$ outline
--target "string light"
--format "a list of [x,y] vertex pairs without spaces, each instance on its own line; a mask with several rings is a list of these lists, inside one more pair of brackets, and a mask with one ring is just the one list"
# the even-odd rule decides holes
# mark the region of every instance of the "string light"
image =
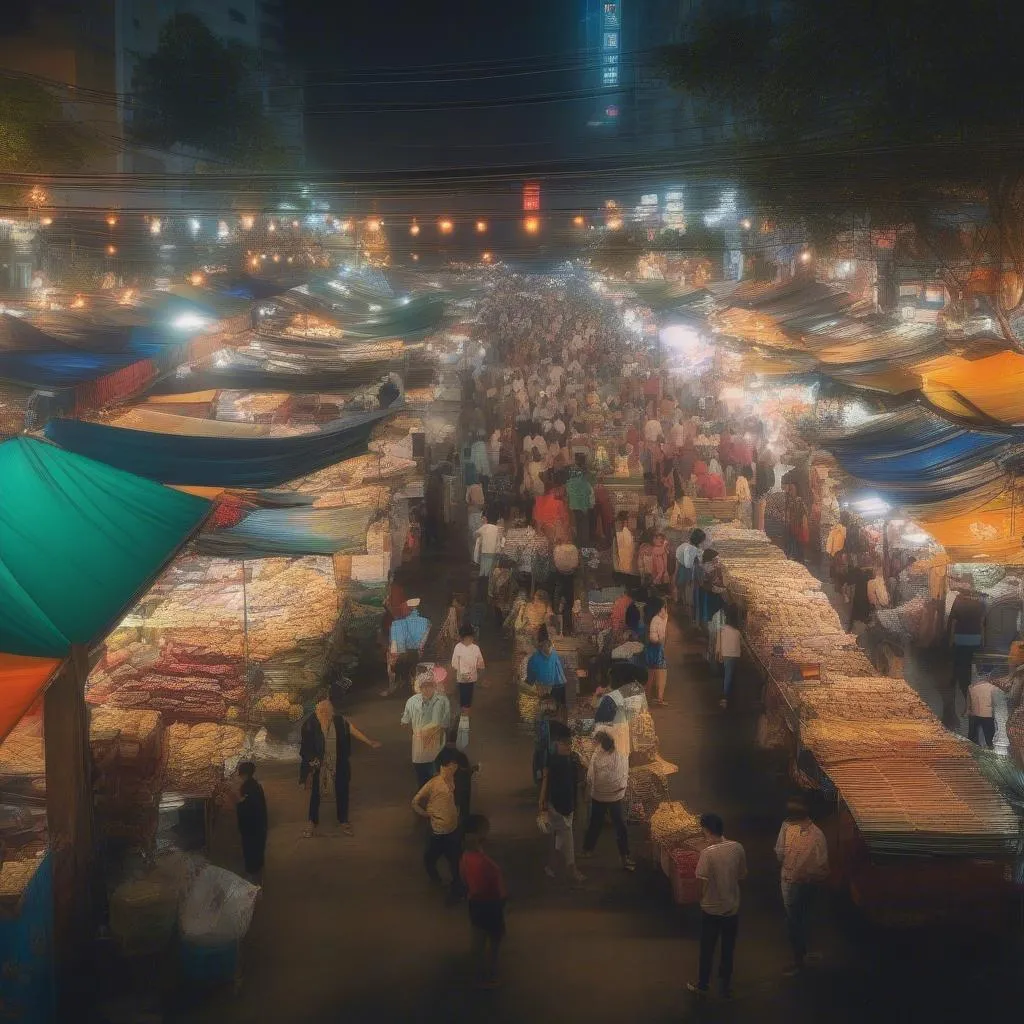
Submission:
[[532,216],[525,218],[523,224],[524,230],[529,234],[535,234],[539,232],[540,226],[539,218]]
[[106,217],[106,222],[108,226],[113,227],[117,225],[118,220],[117,215],[111,214]]
[[487,222],[484,220],[478,220],[476,223],[476,231],[479,233],[485,233],[487,229]]
[[409,229],[412,236],[418,236],[420,233],[420,227],[416,221],[414,220]]
[[162,225],[159,218],[155,218],[150,222],[149,229],[151,234],[156,235],[160,234],[162,229]]
[[243,215],[241,219],[241,226],[246,230],[250,230],[254,227],[255,219],[252,215]]
[[112,256],[116,254],[117,250],[116,246],[112,245],[108,245],[106,248],[107,255]]
[[582,215],[578,215],[573,218],[573,225],[577,227],[583,227],[585,224],[585,220]]
[[453,230],[454,226],[452,221],[447,218],[442,218],[438,223],[438,227],[441,234],[450,234]]

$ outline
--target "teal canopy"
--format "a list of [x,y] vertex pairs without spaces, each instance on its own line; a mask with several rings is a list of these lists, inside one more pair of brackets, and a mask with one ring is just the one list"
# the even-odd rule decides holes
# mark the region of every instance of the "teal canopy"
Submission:
[[172,555],[206,517],[211,503],[62,450],[40,440],[18,437],[0,446],[0,652],[62,658],[73,644],[93,642],[110,629]]

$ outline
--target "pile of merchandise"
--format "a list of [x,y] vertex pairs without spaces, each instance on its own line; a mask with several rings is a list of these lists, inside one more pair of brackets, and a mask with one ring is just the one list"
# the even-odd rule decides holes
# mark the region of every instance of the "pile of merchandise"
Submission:
[[97,827],[104,838],[122,840],[148,849],[156,835],[164,753],[162,720],[159,711],[124,710],[114,707],[100,707],[92,710],[90,717],[90,747],[93,765],[93,788]]
[[41,716],[27,716],[18,724],[0,745],[0,862],[0,899],[19,897],[34,875],[47,846],[45,755]]
[[166,729],[166,761],[164,769],[163,788],[169,791],[197,796],[211,796],[244,752],[246,741],[245,731],[236,727],[205,723],[190,726],[179,722]]

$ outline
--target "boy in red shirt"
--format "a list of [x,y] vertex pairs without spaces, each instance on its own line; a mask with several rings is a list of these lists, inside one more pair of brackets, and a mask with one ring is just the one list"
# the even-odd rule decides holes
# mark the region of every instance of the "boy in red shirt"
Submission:
[[497,986],[497,960],[499,948],[505,933],[504,907],[507,894],[501,868],[482,850],[489,832],[489,821],[484,815],[475,814],[469,816],[465,825],[465,848],[460,865],[460,874],[467,892],[469,917],[473,936],[473,951],[480,968],[480,983],[484,988]]

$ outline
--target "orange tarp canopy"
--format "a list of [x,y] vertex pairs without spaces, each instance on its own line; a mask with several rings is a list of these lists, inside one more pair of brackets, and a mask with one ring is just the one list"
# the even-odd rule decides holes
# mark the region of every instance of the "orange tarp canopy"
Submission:
[[1024,423],[1024,355],[1009,350],[974,360],[969,360],[954,356],[946,356],[918,365],[915,369],[922,377],[922,391],[935,406],[955,416],[981,420],[977,411],[1007,424]]
[[48,682],[62,662],[58,659],[33,657],[0,653],[0,743],[6,737],[45,688]]

